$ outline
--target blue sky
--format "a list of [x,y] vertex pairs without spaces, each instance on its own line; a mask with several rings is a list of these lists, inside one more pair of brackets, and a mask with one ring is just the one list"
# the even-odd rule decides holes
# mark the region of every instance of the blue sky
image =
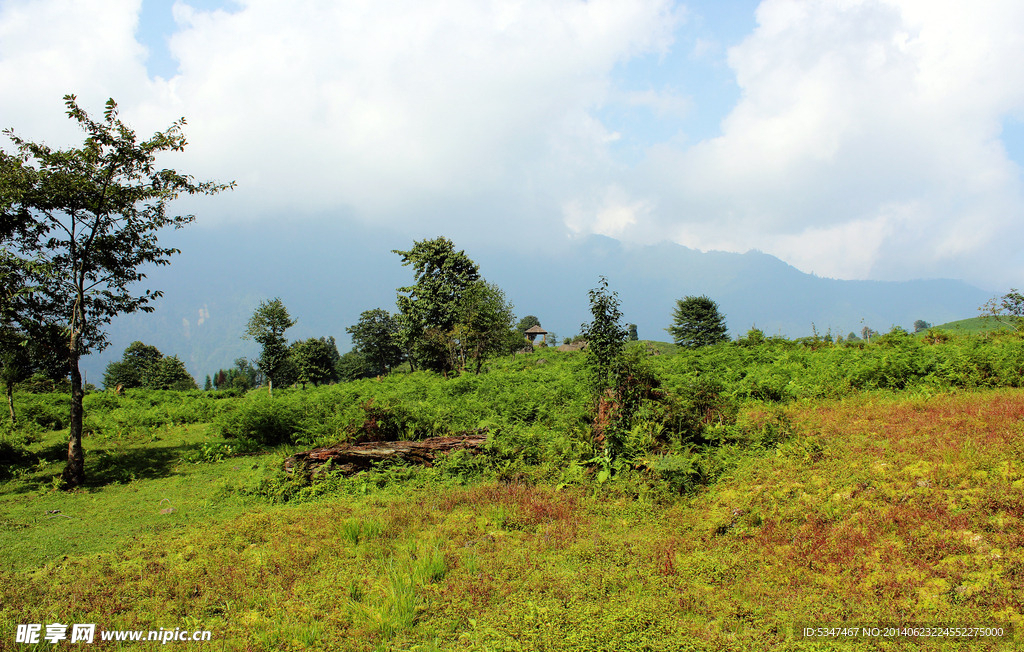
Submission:
[[544,250],[555,256],[578,236],[597,232],[629,244],[671,241],[702,250],[762,250],[817,275],[856,279],[961,278],[996,291],[1017,285],[1024,269],[1021,171],[1024,158],[1024,82],[1015,69],[1024,57],[1024,5],[1017,0],[970,3],[933,0],[788,0],[692,2],[661,0],[480,0],[343,2],[294,1],[0,0],[0,123],[31,139],[71,145],[80,137],[63,115],[62,94],[74,91],[84,107],[98,113],[107,97],[117,98],[124,118],[144,132],[163,128],[182,115],[188,119],[189,150],[165,163],[204,178],[239,181],[237,191],[180,207],[201,217],[197,228],[285,219],[301,225],[325,218],[370,225],[412,238],[448,235],[461,245],[501,242],[513,250]]

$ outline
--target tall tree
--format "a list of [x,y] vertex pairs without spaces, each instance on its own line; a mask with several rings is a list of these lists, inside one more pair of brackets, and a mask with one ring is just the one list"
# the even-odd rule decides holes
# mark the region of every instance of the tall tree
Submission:
[[725,318],[720,312],[717,303],[706,296],[688,296],[677,301],[677,305],[673,315],[673,325],[666,329],[673,337],[677,345],[692,348],[710,345],[723,342],[728,340]]
[[157,232],[169,226],[179,228],[194,220],[194,216],[168,216],[166,204],[182,194],[214,194],[235,185],[196,181],[190,176],[154,166],[157,153],[184,149],[183,118],[145,141],[138,141],[135,133],[119,119],[115,101],[108,99],[102,120],[94,120],[79,106],[73,94],[64,97],[68,115],[86,134],[82,148],[59,149],[25,140],[9,129],[4,132],[16,146],[16,154],[0,153],[0,236],[5,252],[3,267],[18,270],[21,289],[12,302],[12,309],[20,327],[31,338],[38,332],[56,327],[63,330],[62,350],[70,372],[71,396],[68,461],[62,475],[65,486],[76,487],[85,481],[82,441],[84,387],[79,364],[80,356],[108,345],[104,328],[118,314],[153,310],[149,303],[162,294],[158,291],[133,292],[130,287],[145,278],[145,265],[166,265],[177,249],[159,246]]
[[306,383],[312,383],[316,385],[337,381],[336,363],[339,358],[334,341],[322,338],[311,338],[295,342],[290,347],[290,355],[296,366],[297,380],[305,388]]
[[360,355],[368,369],[369,375],[380,375],[388,373],[396,366],[402,362],[405,357],[400,342],[400,323],[398,318],[385,310],[379,308],[362,312],[358,323],[345,329],[351,336],[354,352]]
[[104,374],[103,383],[105,388],[112,389],[119,385],[126,389],[133,388],[151,388],[150,378],[154,371],[156,366],[165,356],[154,346],[145,344],[139,340],[130,344],[123,353],[122,360],[109,363]]
[[470,285],[463,294],[458,308],[456,325],[447,335],[456,354],[451,365],[465,368],[470,361],[475,371],[478,375],[487,358],[509,353],[512,349],[511,341],[521,348],[522,344],[514,329],[515,318],[512,305],[508,303],[502,290],[493,284],[480,280]]
[[284,334],[286,330],[295,324],[284,305],[278,297],[269,301],[262,301],[248,322],[244,339],[253,339],[262,346],[261,356],[257,362],[258,367],[268,380],[268,392],[272,397],[273,382],[283,380],[289,361],[289,353]]
[[402,256],[402,266],[413,266],[415,285],[399,288],[397,303],[400,313],[400,340],[414,368],[418,365],[431,370],[445,372],[451,369],[450,357],[443,334],[451,332],[458,320],[458,313],[463,295],[471,285],[480,279],[479,268],[463,251],[456,251],[451,240],[441,237],[430,240],[417,241],[409,251],[392,250]]
[[174,356],[163,356],[151,369],[147,387],[154,389],[177,390],[186,390],[199,389],[194,379],[188,372],[184,364],[175,354]]

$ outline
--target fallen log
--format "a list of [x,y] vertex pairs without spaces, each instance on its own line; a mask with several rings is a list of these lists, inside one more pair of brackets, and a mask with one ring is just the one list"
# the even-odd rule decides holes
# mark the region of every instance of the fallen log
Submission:
[[435,437],[417,441],[377,441],[357,443],[343,443],[298,453],[287,458],[284,463],[284,468],[289,474],[299,470],[313,477],[323,471],[325,466],[348,475],[371,468],[374,464],[389,461],[402,461],[430,466],[438,455],[462,449],[476,451],[486,442],[488,429],[484,428],[469,433],[452,436]]

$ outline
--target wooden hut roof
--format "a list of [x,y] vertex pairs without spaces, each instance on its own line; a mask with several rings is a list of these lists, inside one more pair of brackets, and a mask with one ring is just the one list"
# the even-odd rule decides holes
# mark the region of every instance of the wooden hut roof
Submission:
[[527,334],[547,334],[547,331],[542,328],[538,325],[536,325],[531,327],[524,332]]

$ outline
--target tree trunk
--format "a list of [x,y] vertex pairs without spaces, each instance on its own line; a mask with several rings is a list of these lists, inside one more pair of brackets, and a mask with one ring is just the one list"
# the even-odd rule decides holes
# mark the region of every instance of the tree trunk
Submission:
[[268,394],[272,399],[272,394],[273,380],[268,377]]
[[465,449],[475,453],[486,443],[488,432],[487,427],[443,437],[435,437],[417,441],[375,441],[352,444],[346,443],[315,449],[290,456],[284,463],[284,468],[290,473],[299,468],[315,477],[321,470],[323,465],[340,470],[345,476],[371,468],[374,464],[390,461],[402,461],[430,466],[438,455],[449,453],[456,450]]
[[83,484],[85,480],[84,467],[84,451],[82,445],[83,419],[84,414],[83,403],[84,392],[82,376],[79,367],[79,357],[77,353],[77,343],[73,337],[71,346],[73,351],[70,357],[71,401],[68,455],[68,461],[62,475],[66,488],[74,488]]
[[13,383],[6,383],[6,393],[8,401],[11,421],[13,427],[17,427],[17,421],[14,407],[13,398]]

